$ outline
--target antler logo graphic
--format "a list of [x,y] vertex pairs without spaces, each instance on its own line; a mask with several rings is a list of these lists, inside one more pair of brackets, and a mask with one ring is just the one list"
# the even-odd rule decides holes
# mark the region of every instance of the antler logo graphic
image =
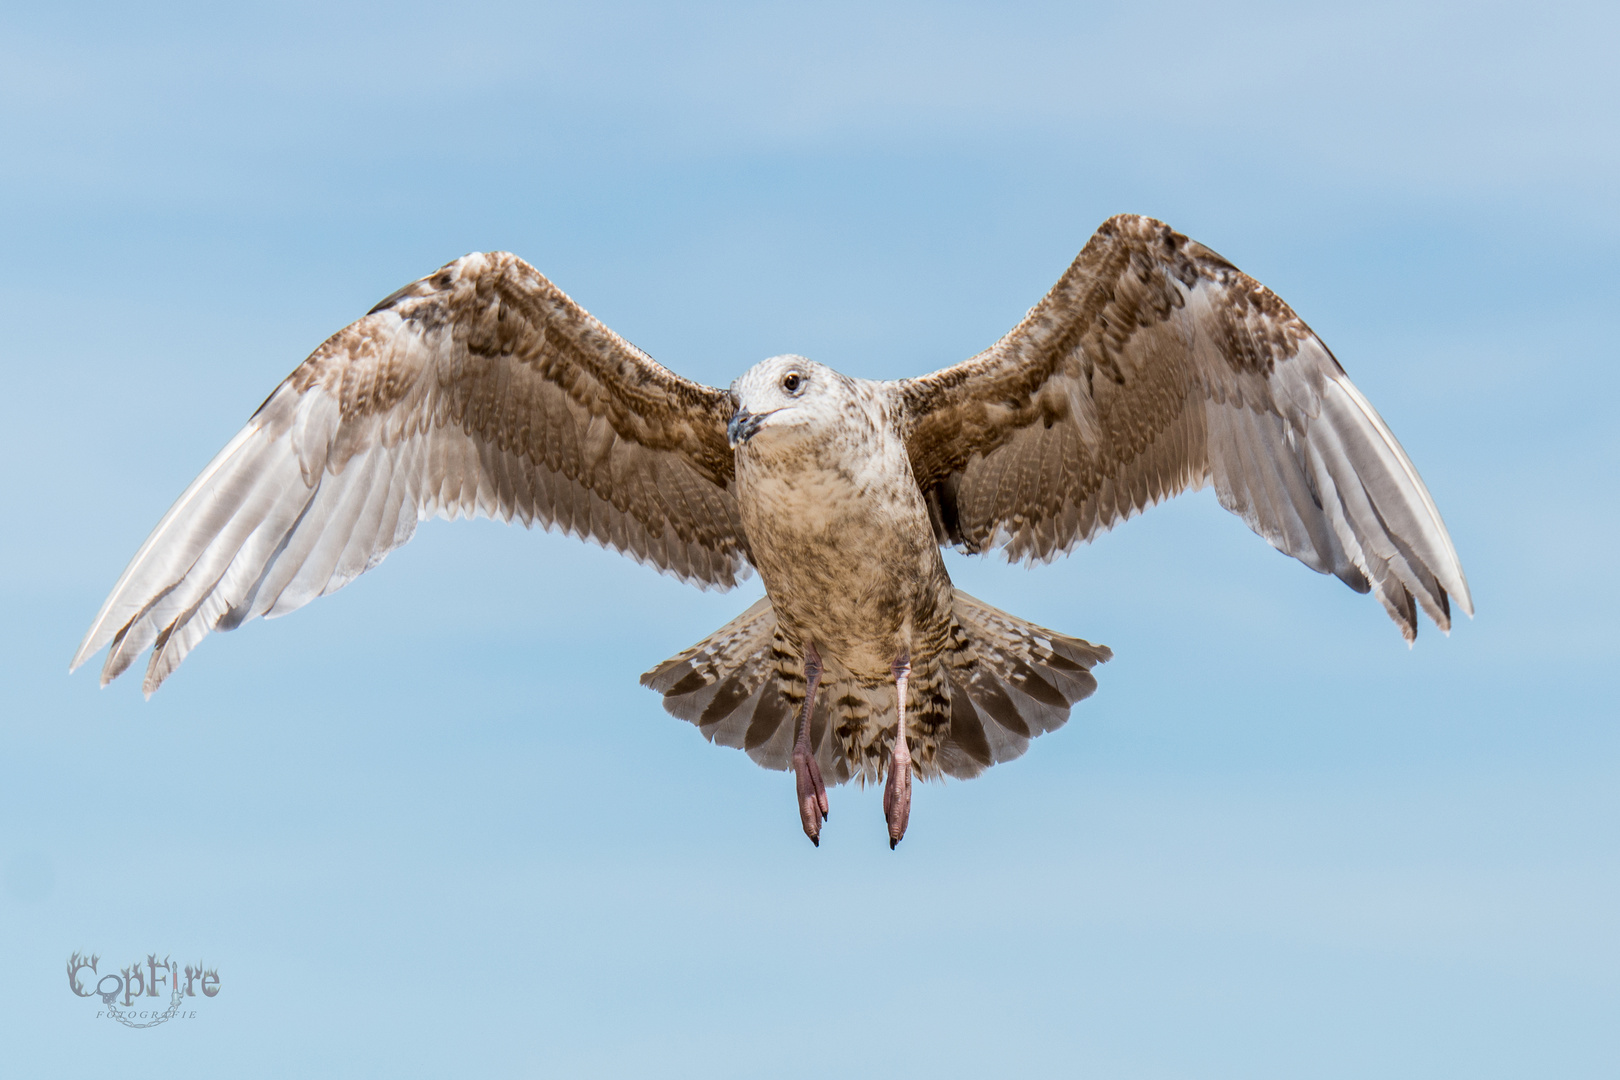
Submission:
[[[67,960],[67,973],[70,989],[78,998],[100,997],[105,1010],[97,1012],[132,1028],[152,1027],[175,1018],[187,997],[196,997],[199,989],[203,997],[214,998],[220,991],[220,979],[217,968],[203,969],[202,964],[184,966],[184,973],[167,955],[160,961],[154,953],[120,970],[100,975],[93,984],[87,985],[80,974],[87,970],[93,976],[98,975],[99,955],[86,956],[76,951]],[[169,989],[167,1010],[140,1009],[140,997],[160,998],[159,988],[166,985]]]
[[93,992],[84,989],[78,977],[78,972],[87,967],[94,975],[99,961],[99,955],[92,955],[88,960],[77,952],[70,954],[67,964],[67,972],[70,988],[75,995],[81,997],[87,997],[92,996]]

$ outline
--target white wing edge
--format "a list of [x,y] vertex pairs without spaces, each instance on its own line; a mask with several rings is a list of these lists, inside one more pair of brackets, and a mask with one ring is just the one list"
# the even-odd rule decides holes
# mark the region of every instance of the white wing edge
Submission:
[[197,497],[212,484],[214,479],[262,428],[256,417],[242,428],[191,483],[166,513],[130,561],[104,602],[70,664],[69,672],[75,671],[116,636],[118,627],[108,625],[109,617],[125,598],[125,590],[150,554],[166,537],[172,526],[183,517]]
[[1378,434],[1392,451],[1412,490],[1416,493],[1429,517],[1448,560],[1448,565],[1430,569],[1469,617],[1474,617],[1474,608],[1465,574],[1448,531],[1431,495],[1399,441],[1371,404],[1346,375],[1336,371],[1329,377],[1346,394],[1365,420]]

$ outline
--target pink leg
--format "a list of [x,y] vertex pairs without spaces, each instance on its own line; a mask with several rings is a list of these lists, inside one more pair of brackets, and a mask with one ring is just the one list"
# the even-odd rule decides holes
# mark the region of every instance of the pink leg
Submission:
[[908,652],[902,652],[895,662],[892,669],[896,684],[897,702],[897,727],[883,802],[889,833],[891,851],[904,836],[908,823],[911,797],[911,759],[906,732],[906,698],[910,668]]
[[829,808],[828,798],[810,740],[811,719],[813,715],[817,691],[822,673],[821,659],[813,644],[806,644],[804,659],[806,694],[792,755],[801,820],[806,834],[818,848],[821,823],[828,818]]

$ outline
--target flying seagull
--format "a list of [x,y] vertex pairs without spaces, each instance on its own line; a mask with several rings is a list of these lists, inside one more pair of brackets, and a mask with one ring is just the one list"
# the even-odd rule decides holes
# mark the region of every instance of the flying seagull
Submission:
[[472,253],[397,291],[321,345],[274,392],[169,510],[126,568],[86,634],[72,667],[108,646],[103,686],[150,648],[144,687],[149,696],[208,632],[290,612],[374,567],[429,517],[485,516],[561,528],[703,587],[728,588],[757,568],[767,595],[720,630],[641,677],[673,714],[769,768],[794,770],[802,829],[817,846],[829,810],[826,782],[881,782],[891,848],[907,831],[912,775],[970,777],[1020,754],[1097,687],[1091,668],[1112,656],[1107,648],[1036,626],[952,588],[940,548],[1045,562],[1165,497],[1212,482],[1220,502],[1278,549],[1378,600],[1411,642],[1420,609],[1449,630],[1451,597],[1473,614],[1463,570],[1431,496],[1393,435],[1322,342],[1280,298],[1206,247],[1147,217],[1121,215],[1105,221],[1051,291],[1004,338],[971,359],[919,378],[882,382],[852,378],[798,355],[766,358],[723,391],[680,378],[601,324],[528,264],[510,253]]

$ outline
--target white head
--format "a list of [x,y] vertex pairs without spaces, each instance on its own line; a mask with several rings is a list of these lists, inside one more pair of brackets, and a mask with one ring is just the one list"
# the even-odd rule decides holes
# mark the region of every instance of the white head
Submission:
[[806,434],[837,417],[841,405],[848,397],[848,379],[829,368],[800,356],[789,354],[770,358],[755,365],[733,382],[729,390],[737,408],[726,430],[730,444],[734,450],[764,432],[771,444]]

